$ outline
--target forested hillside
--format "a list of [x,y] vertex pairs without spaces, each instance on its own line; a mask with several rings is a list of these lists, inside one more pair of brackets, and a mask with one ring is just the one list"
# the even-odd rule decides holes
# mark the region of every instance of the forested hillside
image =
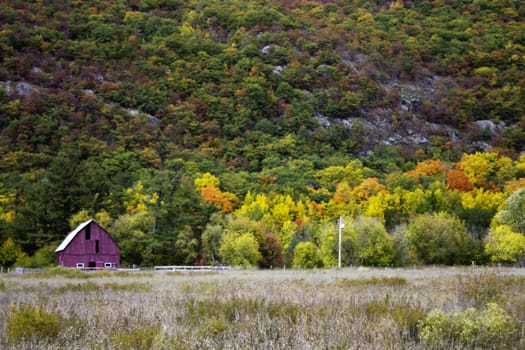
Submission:
[[54,260],[52,250],[77,223],[92,217],[107,228],[121,246],[124,264],[202,264],[221,263],[250,266],[334,266],[337,258],[337,219],[343,216],[343,263],[385,266],[417,263],[450,264],[518,261],[525,257],[525,156],[520,156],[525,148],[525,2],[518,0],[325,1],[279,0],[49,0],[37,1],[5,0],[0,10],[0,265],[42,265]]

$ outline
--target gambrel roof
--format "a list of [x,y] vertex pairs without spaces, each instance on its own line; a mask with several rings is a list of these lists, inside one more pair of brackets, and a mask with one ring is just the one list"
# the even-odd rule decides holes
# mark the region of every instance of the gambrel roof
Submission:
[[92,222],[95,220],[91,219],[89,220],[84,222],[78,225],[74,230],[70,232],[58,247],[55,251],[55,253],[57,253],[64,250],[71,242],[76,236],[79,232]]

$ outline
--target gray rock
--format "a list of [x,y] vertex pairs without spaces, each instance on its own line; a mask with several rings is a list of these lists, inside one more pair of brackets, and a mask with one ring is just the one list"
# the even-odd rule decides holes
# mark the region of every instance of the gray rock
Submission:
[[263,47],[260,51],[262,54],[266,55],[270,53],[271,45],[267,45]]
[[19,82],[15,84],[15,92],[19,95],[25,97],[26,97],[38,91],[35,87],[30,84],[26,82]]
[[273,73],[278,74],[280,75],[282,72],[284,68],[283,66],[277,65],[279,66],[274,66],[273,69]]
[[497,124],[490,120],[480,120],[472,122],[477,126],[477,127],[483,130],[487,130],[493,135],[497,134],[500,131],[505,128],[505,124],[503,121]]
[[32,69],[30,71],[31,73],[36,74],[42,74],[43,72],[43,70],[41,68],[37,67],[32,67]]

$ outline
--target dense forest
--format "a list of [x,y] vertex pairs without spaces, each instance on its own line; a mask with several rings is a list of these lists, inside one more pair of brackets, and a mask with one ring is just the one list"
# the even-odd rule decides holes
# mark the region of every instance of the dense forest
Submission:
[[343,220],[343,263],[376,266],[518,262],[525,257],[525,102],[525,2],[518,0],[351,0],[317,1],[295,0],[43,0],[37,1],[5,0],[0,11],[0,266],[41,266],[54,263],[54,249],[75,224],[94,217],[121,245],[123,264],[225,264],[266,267],[285,266],[308,267],[336,265],[338,218]]

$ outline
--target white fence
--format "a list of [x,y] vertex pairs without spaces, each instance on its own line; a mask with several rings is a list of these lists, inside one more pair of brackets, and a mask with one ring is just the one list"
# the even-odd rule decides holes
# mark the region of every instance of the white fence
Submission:
[[231,270],[231,266],[227,266],[219,265],[217,266],[154,266],[154,271],[216,271]]

